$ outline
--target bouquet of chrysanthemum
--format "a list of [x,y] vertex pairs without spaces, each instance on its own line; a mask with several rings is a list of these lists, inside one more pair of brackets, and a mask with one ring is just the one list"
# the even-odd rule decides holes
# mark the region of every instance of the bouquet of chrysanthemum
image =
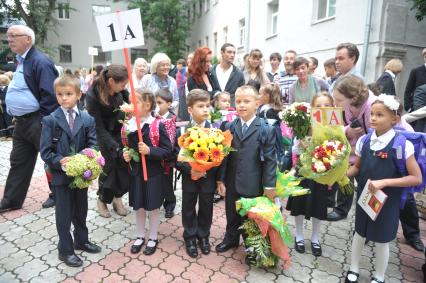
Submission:
[[315,180],[318,183],[326,185],[333,185],[336,181],[339,185],[342,192],[349,193],[353,191],[353,186],[346,175],[346,172],[349,166],[349,158],[351,150],[351,147],[346,137],[342,127],[332,126],[322,126],[321,124],[317,124],[313,133],[311,143],[302,152],[300,159],[300,163],[299,173],[304,177]]
[[311,126],[310,109],[310,105],[307,103],[301,103],[297,102],[292,104],[282,111],[279,114],[280,119],[286,123],[292,130],[294,135],[299,139],[301,139],[308,135],[309,130]]
[[248,254],[248,258],[252,264],[261,267],[272,267],[276,266],[280,258],[284,268],[288,266],[290,262],[290,258],[288,250],[288,245],[292,243],[292,236],[288,227],[280,211],[280,207],[265,196],[253,198],[242,198],[236,202],[236,209],[241,216],[247,215],[248,218],[239,229],[244,229],[247,235],[245,242],[246,250]]
[[70,185],[71,188],[81,188],[79,189],[88,188],[92,183],[92,181],[96,179],[102,172],[103,167],[105,164],[105,160],[103,156],[97,151],[93,149],[89,148],[85,148],[81,153],[76,154],[72,156],[70,161],[66,163],[65,167],[65,171],[66,175],[74,178]]
[[194,127],[188,129],[183,135],[179,137],[178,142],[180,149],[178,157],[178,161],[188,162],[193,169],[200,172],[205,172],[212,168],[220,165],[226,155],[228,155],[232,150],[231,146],[232,138],[232,134],[228,131],[222,132],[221,130],[213,128],[204,128]]

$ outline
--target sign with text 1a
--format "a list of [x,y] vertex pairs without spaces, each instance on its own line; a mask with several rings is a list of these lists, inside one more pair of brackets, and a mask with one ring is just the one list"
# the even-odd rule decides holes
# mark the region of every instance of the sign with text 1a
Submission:
[[325,107],[321,108],[312,108],[311,111],[311,120],[314,127],[315,123],[319,123],[325,126],[343,126],[343,113],[342,108],[338,107]]
[[96,22],[103,52],[108,51],[121,49],[144,45],[144,37],[140,11],[138,8],[130,10],[97,16],[96,17]]

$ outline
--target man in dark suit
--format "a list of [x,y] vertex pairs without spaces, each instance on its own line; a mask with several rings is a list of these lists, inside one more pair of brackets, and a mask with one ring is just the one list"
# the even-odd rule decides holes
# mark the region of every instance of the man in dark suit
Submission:
[[213,80],[220,86],[220,90],[229,92],[231,96],[231,107],[235,107],[235,92],[237,88],[245,84],[243,73],[237,67],[233,65],[233,63],[235,56],[235,46],[229,43],[225,43],[221,48],[221,60],[220,64],[214,65],[211,72]]
[[10,210],[22,208],[30,183],[39,150],[41,127],[40,121],[42,117],[47,115],[54,111],[58,106],[53,89],[53,83],[58,73],[52,61],[44,54],[39,51],[34,47],[35,37],[34,32],[29,27],[20,25],[14,25],[9,28],[7,32],[7,38],[11,49],[17,56],[18,65],[13,79],[9,85],[6,97],[6,104],[10,115],[14,116],[16,121],[13,136],[13,145],[10,157],[10,162],[11,166],[9,172],[6,182],[4,194],[0,204],[0,213]]
[[404,107],[406,111],[408,111],[412,110],[413,106],[413,98],[414,92],[416,88],[424,84],[426,84],[426,48],[424,48],[422,52],[422,55],[425,63],[422,65],[418,67],[411,70],[406,86],[404,94]]
[[233,135],[232,146],[235,150],[229,154],[220,167],[219,171],[220,181],[218,184],[219,192],[222,194],[226,193],[225,203],[227,224],[224,239],[216,248],[216,252],[224,252],[234,247],[239,247],[240,230],[238,229],[242,223],[242,219],[236,210],[235,202],[242,197],[254,198],[264,194],[273,200],[275,195],[276,173],[275,132],[264,124],[266,132],[262,134],[262,123],[260,118],[256,117],[256,112],[258,95],[257,90],[250,86],[242,86],[236,90],[236,109],[239,117],[228,126]]
[[381,93],[383,93],[396,96],[395,85],[395,80],[397,75],[402,71],[403,67],[403,65],[400,59],[394,58],[390,60],[389,60],[384,67],[384,73],[377,79],[376,84],[380,86],[381,88]]

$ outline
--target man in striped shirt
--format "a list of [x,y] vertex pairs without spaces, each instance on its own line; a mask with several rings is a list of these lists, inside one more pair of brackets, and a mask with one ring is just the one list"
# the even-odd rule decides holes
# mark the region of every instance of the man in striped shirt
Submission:
[[280,74],[279,76],[275,76],[274,82],[278,84],[279,84],[281,91],[282,99],[283,103],[288,103],[290,86],[297,80],[297,76],[294,74],[293,65],[294,62],[297,55],[297,53],[293,50],[289,50],[285,52],[284,59],[284,63],[285,71]]

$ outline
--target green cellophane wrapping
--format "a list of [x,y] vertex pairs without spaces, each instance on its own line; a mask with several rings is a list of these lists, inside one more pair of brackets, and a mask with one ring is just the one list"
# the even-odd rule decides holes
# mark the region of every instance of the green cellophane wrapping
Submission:
[[310,193],[310,190],[299,186],[301,180],[292,175],[287,172],[281,172],[277,169],[277,175],[276,188],[275,190],[277,197],[282,198],[287,198],[291,196],[298,196],[305,195]]
[[[312,140],[310,144],[302,153],[299,160],[299,174],[306,178],[315,180],[315,182],[326,185],[332,185],[337,182],[341,191],[346,194],[353,192],[354,186],[346,175],[347,170],[349,166],[349,158],[351,151],[351,147],[344,132],[343,126],[324,126],[318,123],[313,128]],[[312,170],[312,154],[317,146],[321,145],[326,140],[330,141],[335,140],[342,142],[346,147],[344,158],[339,160],[334,167],[322,173],[317,173]]]
[[[257,234],[255,229],[253,229],[253,223],[246,223],[241,227],[246,230],[250,236],[245,243],[248,248],[254,248],[254,256],[256,257],[258,266],[270,267],[275,265],[279,258],[282,259],[283,267],[287,267],[290,261],[290,258],[288,250],[288,245],[292,243],[292,236],[288,227],[282,215],[278,206],[266,197],[262,196],[263,197],[249,198],[242,198],[236,202],[236,209],[241,216],[246,216],[250,219],[246,221],[254,221],[259,229],[260,234]],[[258,240],[260,240],[259,235],[264,241],[255,247],[254,247],[256,236]]]

